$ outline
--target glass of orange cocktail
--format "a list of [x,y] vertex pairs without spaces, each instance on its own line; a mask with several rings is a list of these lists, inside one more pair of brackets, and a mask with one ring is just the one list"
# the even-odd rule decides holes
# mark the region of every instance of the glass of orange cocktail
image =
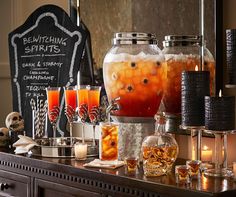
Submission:
[[60,87],[48,87],[47,89],[46,87],[47,96],[48,110],[48,114],[49,120],[52,125],[53,129],[53,137],[56,137],[56,123],[59,115],[60,109],[59,110],[60,96]]
[[112,161],[114,160],[118,160],[118,124],[110,122],[102,122],[104,123],[100,123],[101,129],[100,148],[99,154],[100,152],[99,158],[102,160],[108,160]]
[[69,87],[64,87],[65,99],[65,113],[69,122],[70,128],[70,135],[72,138],[72,124],[75,119],[76,115],[77,100],[77,96],[76,87],[74,86],[67,86]]
[[87,89],[87,85],[79,85],[77,91],[77,95],[78,109],[78,113],[80,120],[82,123],[82,140],[84,144],[84,125],[83,125],[85,122],[87,118],[88,114],[88,92],[89,90]]
[[93,126],[93,146],[95,146],[95,127],[99,119],[100,113],[99,107],[100,103],[100,95],[101,87],[99,86],[88,86],[88,112],[89,118]]

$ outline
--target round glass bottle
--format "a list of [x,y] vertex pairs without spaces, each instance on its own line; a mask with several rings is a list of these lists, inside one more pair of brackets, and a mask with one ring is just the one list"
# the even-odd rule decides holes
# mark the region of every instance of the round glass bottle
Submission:
[[[103,67],[103,74],[105,87],[109,101],[118,97],[121,97],[117,102],[120,107],[119,110],[115,111],[112,115],[117,117],[153,117],[158,109],[163,95],[165,79],[166,79],[166,68],[164,65],[164,57],[157,45],[156,37],[152,34],[127,32],[128,33],[115,33],[113,41],[113,45],[105,57]],[[123,122],[121,118],[121,122]]]
[[166,132],[165,128],[166,118],[164,113],[162,113],[160,114],[155,115],[156,123],[155,134],[150,136],[145,137],[142,143],[143,168],[145,177],[146,176],[160,176],[166,174],[171,171],[172,166],[176,159],[178,154],[178,145],[174,137],[170,134]]
[[[169,36],[165,36],[165,41],[163,41],[163,47],[164,45],[163,53],[165,57],[167,69],[167,77],[166,81],[165,92],[163,100],[165,107],[165,112],[172,114],[181,114],[181,75],[182,71],[187,70],[195,70],[196,64],[200,69],[200,58],[199,53],[201,44],[199,36],[189,36],[191,35],[181,36],[171,35]],[[210,79],[211,95],[214,95],[215,89],[215,61],[212,55],[209,50],[205,46],[204,51],[204,63],[203,70],[207,70],[210,71]]]

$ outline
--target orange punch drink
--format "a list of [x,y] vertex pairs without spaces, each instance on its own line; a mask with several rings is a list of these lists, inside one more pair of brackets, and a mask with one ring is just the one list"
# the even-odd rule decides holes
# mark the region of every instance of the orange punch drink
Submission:
[[77,90],[77,94],[78,110],[78,114],[82,121],[85,121],[86,117],[87,118],[88,102],[88,90],[86,85],[79,85]]
[[121,98],[118,102],[120,109],[112,113],[117,116],[140,117],[153,117],[158,109],[163,96],[164,88],[166,77],[166,68],[164,58],[162,55],[149,55],[142,53],[136,55],[122,54],[115,54],[109,55],[105,57],[103,70],[105,86],[109,101],[119,97]]
[[[101,87],[99,86],[89,86],[88,97],[88,107],[89,117],[92,123],[93,122],[95,118],[96,120],[96,111],[93,111],[99,108],[100,104],[100,93]],[[97,113],[99,113],[98,110]]]
[[47,90],[47,94],[48,110],[48,114],[50,122],[56,122],[59,112],[55,111],[58,109],[59,109],[60,90],[60,87],[50,87],[45,90]]
[[[196,66],[200,67],[200,61],[198,56],[191,55],[187,55],[181,54],[183,55],[166,55],[167,77],[163,99],[166,110],[166,112],[173,114],[180,114],[181,112],[181,75],[182,71],[186,70],[187,71],[194,71]],[[211,95],[214,95],[214,91],[215,87],[214,88],[215,80],[215,61],[206,59],[204,63],[204,70],[206,70],[210,72],[210,79]]]
[[118,158],[118,124],[112,123],[108,123],[108,122],[106,123],[102,123],[100,124],[101,128],[100,148],[100,152],[99,150],[101,160],[117,160]]
[[88,90],[86,85],[82,85],[78,86],[77,94],[78,102],[78,106],[80,106],[84,104],[88,105]]
[[69,86],[71,87],[64,87],[65,95],[65,101],[66,107],[70,107],[73,111],[76,111],[77,103],[76,98],[77,100],[77,96],[76,89],[74,86]]

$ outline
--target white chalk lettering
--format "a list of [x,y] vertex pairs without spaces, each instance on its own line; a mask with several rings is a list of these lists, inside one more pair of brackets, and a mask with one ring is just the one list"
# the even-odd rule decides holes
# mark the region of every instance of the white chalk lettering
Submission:
[[32,97],[41,97],[46,96],[42,93],[38,92],[33,92],[32,95]]
[[39,36],[35,36],[25,37],[23,39],[23,43],[24,45],[29,44],[57,44],[65,46],[67,45],[67,42],[66,42],[68,38],[59,37],[51,36],[47,36],[37,35]]
[[61,67],[63,63],[59,62],[43,62],[43,67],[55,67],[55,66],[60,68]]
[[37,67],[41,67],[41,62],[39,60],[37,63]]
[[25,52],[26,54],[42,52],[45,53],[49,52],[50,53],[56,53],[56,54],[60,53],[61,50],[60,49],[59,45],[32,45],[30,46],[26,46],[25,48]]
[[33,70],[29,71],[29,74],[32,75],[49,75],[49,72],[47,71],[38,71]]
[[31,97],[31,93],[30,92],[26,92],[25,95],[27,97]]
[[23,68],[30,67],[30,68],[35,67],[35,63],[22,63],[22,66]]
[[26,90],[29,91],[44,91],[46,87],[44,86],[32,86],[28,85],[27,87],[26,85]]
[[29,80],[41,80],[54,81],[52,80],[56,77],[54,76],[46,76],[36,75],[38,76],[30,75],[24,75],[23,78],[23,80],[26,80],[24,81]]

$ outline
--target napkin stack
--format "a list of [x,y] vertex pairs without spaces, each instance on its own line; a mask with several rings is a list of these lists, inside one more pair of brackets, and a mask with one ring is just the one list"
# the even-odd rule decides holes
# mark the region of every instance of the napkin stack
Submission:
[[122,161],[101,161],[100,159],[96,159],[92,161],[83,165],[85,167],[91,167],[100,168],[115,169],[124,165],[124,162]]
[[19,140],[14,143],[13,146],[13,147],[17,148],[14,150],[15,154],[19,154],[28,153],[30,149],[31,149],[35,146],[39,146],[38,145],[32,138],[26,136],[21,135],[17,136],[19,137]]

